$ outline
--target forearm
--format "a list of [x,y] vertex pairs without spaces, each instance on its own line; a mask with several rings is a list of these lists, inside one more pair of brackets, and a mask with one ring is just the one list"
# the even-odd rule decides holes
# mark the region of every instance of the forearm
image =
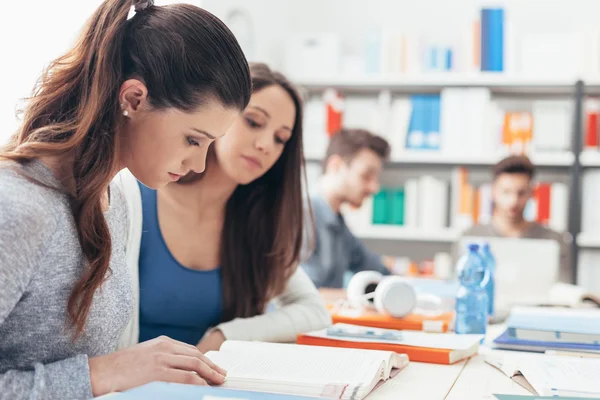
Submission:
[[35,364],[34,370],[25,371],[19,370],[10,370],[0,375],[0,400],[29,399],[88,399],[93,397],[91,387],[88,360],[87,355],[78,355],[71,358],[48,364]]

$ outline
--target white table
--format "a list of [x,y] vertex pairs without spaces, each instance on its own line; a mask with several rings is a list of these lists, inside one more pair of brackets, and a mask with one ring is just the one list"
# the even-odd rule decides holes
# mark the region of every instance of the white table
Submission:
[[491,354],[514,354],[516,353],[489,349],[488,344],[506,329],[503,325],[489,326],[485,344],[480,349],[479,354],[468,360],[452,365],[442,365],[411,362],[406,369],[377,389],[366,400],[397,400],[408,399],[431,400],[470,400],[495,399],[494,394],[532,395],[530,392],[509,378],[503,373],[485,362],[485,358]]

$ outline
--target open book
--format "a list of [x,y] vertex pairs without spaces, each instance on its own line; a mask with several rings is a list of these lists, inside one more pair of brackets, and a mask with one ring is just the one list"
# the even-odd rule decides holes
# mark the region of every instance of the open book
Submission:
[[523,354],[525,355],[491,355],[486,358],[486,363],[495,367],[535,395],[543,396],[588,397],[595,398],[600,396],[600,385],[598,385],[598,376],[600,376],[600,365],[597,360],[576,357]]
[[387,351],[334,348],[271,343],[235,341],[225,341],[218,352],[210,351],[205,355],[227,371],[227,380],[222,386],[226,388],[337,399],[361,399],[368,395],[379,383],[393,376],[408,364],[408,356]]
[[590,293],[585,289],[583,287],[569,284],[557,283],[552,286],[549,295],[549,304],[557,306],[580,307],[585,304],[600,307],[600,295]]

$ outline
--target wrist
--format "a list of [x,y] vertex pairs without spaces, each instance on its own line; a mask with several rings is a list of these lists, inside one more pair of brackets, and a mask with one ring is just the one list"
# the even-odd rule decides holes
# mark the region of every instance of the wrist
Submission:
[[110,390],[108,388],[105,383],[106,381],[103,376],[101,365],[102,357],[94,357],[88,359],[89,370],[92,395],[95,397],[103,395],[108,394]]

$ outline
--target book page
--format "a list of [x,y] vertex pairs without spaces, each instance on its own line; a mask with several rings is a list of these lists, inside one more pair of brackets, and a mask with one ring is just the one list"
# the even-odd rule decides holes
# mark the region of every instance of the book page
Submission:
[[519,365],[519,370],[527,380],[540,395],[553,395],[555,391],[565,391],[595,393],[600,394],[600,385],[598,385],[598,378],[600,375],[600,364],[597,360],[593,359],[559,356],[556,357],[545,355],[535,359],[531,358]]
[[396,354],[390,351],[355,349],[303,345],[259,342],[235,341],[225,341],[221,348],[220,352],[232,352],[236,353],[243,352],[250,352],[262,354],[268,354],[277,357],[295,357],[300,356],[315,359],[321,359],[326,360],[343,358],[349,360],[372,360],[378,365],[382,363],[387,364]]
[[384,379],[382,371],[386,369],[388,361],[395,358],[392,352],[296,345],[271,343],[226,341],[219,352],[210,352],[205,355],[227,371],[230,378],[240,378],[257,380],[264,379],[270,381],[276,380],[283,381],[321,384],[338,383],[357,385],[362,383],[369,385],[375,380]]
[[370,384],[382,369],[383,363],[372,358],[357,358],[354,354],[338,355],[331,357],[323,356],[314,353],[310,354],[301,352],[282,354],[246,352],[242,351],[221,351],[205,353],[207,357],[227,371],[228,380],[240,379],[273,382],[287,382],[296,384],[323,385],[338,383],[357,386]]

